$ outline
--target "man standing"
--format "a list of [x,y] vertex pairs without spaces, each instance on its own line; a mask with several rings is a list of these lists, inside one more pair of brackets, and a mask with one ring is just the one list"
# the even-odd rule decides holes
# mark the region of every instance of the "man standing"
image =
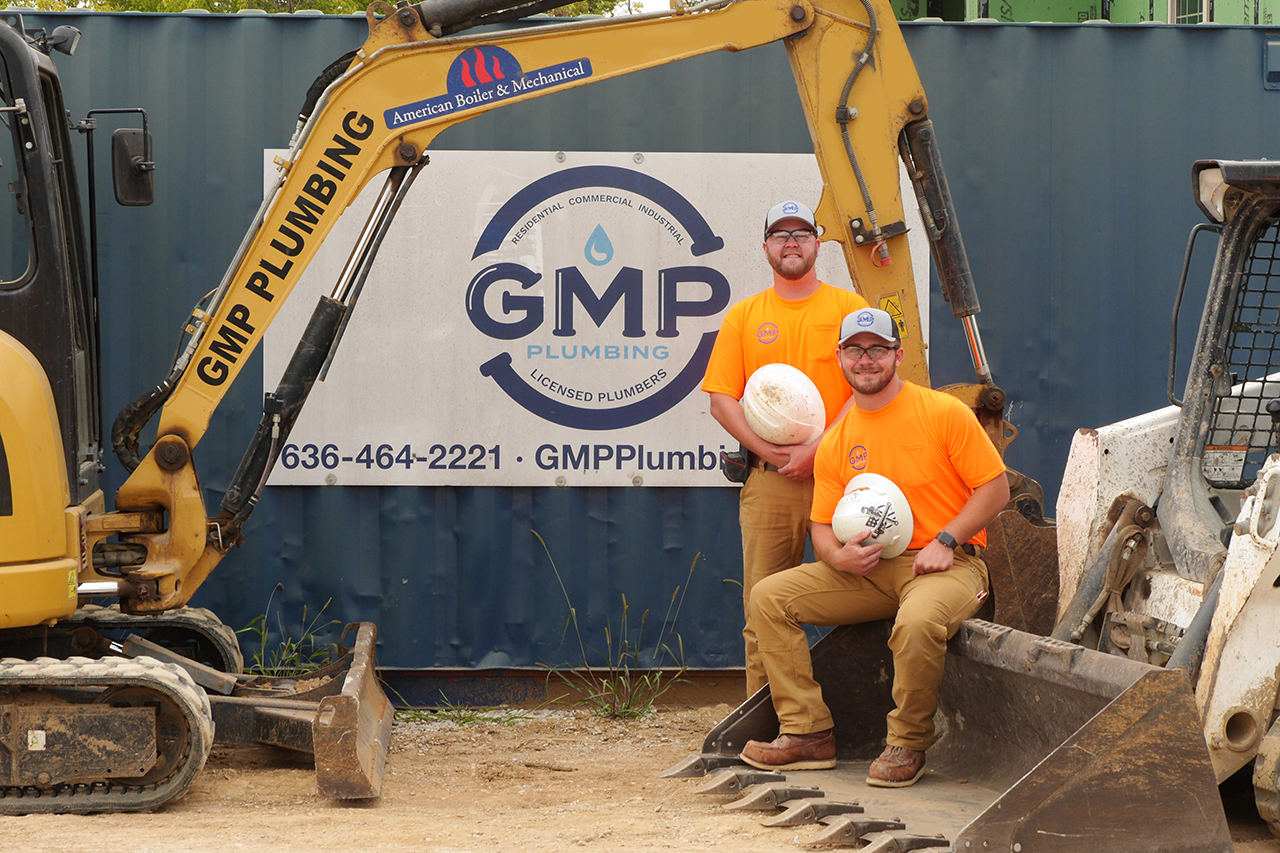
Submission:
[[[903,355],[895,324],[886,312],[864,308],[845,317],[839,335],[838,360],[853,393],[854,406],[826,433],[816,458],[812,538],[817,561],[773,576],[757,584],[749,604],[782,733],[770,744],[750,740],[741,755],[750,765],[770,769],[812,769],[836,765],[832,718],[814,678],[803,624],[835,625],[894,618],[889,644],[895,662],[892,695],[896,708],[888,714],[887,748],[870,767],[867,784],[901,788],[919,780],[934,733],[933,721],[948,640],[980,606],[987,595],[988,575],[982,557],[986,527],[1008,501],[1009,489],[1001,458],[970,410],[953,397],[907,382],[895,373]],[[881,560],[881,544],[865,543],[871,531],[858,532],[842,545],[831,528],[832,515],[848,481],[861,472],[875,472],[893,481],[906,496],[915,521],[909,548],[898,557]]]
[[764,441],[749,428],[741,402],[746,380],[761,366],[782,362],[803,371],[817,386],[825,404],[827,425],[832,424],[851,396],[831,345],[843,316],[867,305],[860,295],[819,281],[814,267],[819,248],[813,212],[803,204],[788,200],[771,208],[766,216],[763,249],[773,272],[773,287],[732,306],[724,319],[712,353],[702,388],[710,394],[710,412],[717,421],[751,453],[751,470],[740,494],[740,520],[744,559],[743,596],[746,624],[744,631],[748,696],[756,693],[766,682],[747,605],[754,584],[766,576],[798,565],[803,558],[813,492],[812,463],[819,444],[779,446]]

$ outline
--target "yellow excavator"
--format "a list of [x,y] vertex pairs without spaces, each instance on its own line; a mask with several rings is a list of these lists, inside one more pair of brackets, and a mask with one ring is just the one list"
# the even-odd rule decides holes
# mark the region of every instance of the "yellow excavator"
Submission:
[[[373,627],[357,626],[347,660],[308,684],[265,683],[242,676],[233,636],[187,601],[239,537],[314,381],[330,356],[396,211],[441,130],[488,110],[709,52],[782,42],[788,54],[825,186],[816,211],[823,239],[840,243],[855,287],[873,304],[899,306],[905,377],[926,385],[929,378],[899,184],[900,161],[911,180],[945,298],[963,325],[976,381],[947,389],[972,407],[999,450],[1014,438],[974,320],[979,308],[922,86],[886,0],[726,0],[636,16],[463,34],[477,25],[515,20],[558,3],[428,2],[370,5],[366,43],[332,63],[313,84],[275,181],[220,283],[193,311],[172,369],[156,387],[120,413],[111,432],[113,448],[130,473],[108,511],[100,487],[97,300],[69,151],[71,129],[92,130],[93,118],[68,129],[51,53],[73,51],[78,31],[27,32],[16,14],[0,30],[0,99],[20,174],[9,184],[22,217],[7,247],[27,258],[0,287],[0,614],[0,813],[102,811],[153,807],[183,793],[215,738],[269,741],[314,750],[322,794],[367,797],[377,792],[391,717],[373,674]],[[1013,502],[991,534],[994,621],[968,621],[952,644],[942,696],[943,723],[926,782],[877,805],[854,783],[879,749],[891,675],[886,625],[837,628],[814,648],[814,666],[840,730],[841,768],[791,782],[746,771],[736,757],[747,738],[771,739],[778,729],[766,688],[711,731],[702,750],[671,775],[715,774],[714,791],[742,791],[769,807],[791,806],[773,822],[824,821],[822,841],[886,850],[1228,851],[1230,842],[1187,665],[1173,666],[1051,636],[1059,606],[1058,547],[1036,482],[1011,472]],[[382,174],[386,181],[330,295],[321,298],[215,516],[208,513],[191,457],[215,410],[338,218],[369,182]],[[117,132],[111,145],[117,201],[147,203],[153,165],[145,127]],[[143,425],[158,414],[155,443],[144,453],[138,447]],[[84,605],[106,595],[118,603],[106,608]],[[1132,539],[1129,519],[1110,526]]]

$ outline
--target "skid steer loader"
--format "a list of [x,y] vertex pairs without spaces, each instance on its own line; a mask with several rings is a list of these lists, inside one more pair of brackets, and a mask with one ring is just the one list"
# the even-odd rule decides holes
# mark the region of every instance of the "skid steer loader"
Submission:
[[[1166,409],[1100,428],[1079,430],[1073,442],[1053,523],[1045,522],[1032,495],[1018,496],[988,530],[994,606],[987,620],[968,620],[950,644],[940,699],[938,740],[929,752],[929,772],[918,787],[886,793],[861,785],[868,761],[879,752],[892,676],[888,622],[836,628],[812,647],[814,671],[835,717],[842,762],[836,770],[789,775],[757,773],[735,757],[747,739],[770,740],[779,728],[766,687],[713,729],[699,754],[666,772],[671,777],[714,775],[704,792],[742,797],[732,807],[787,809],[766,824],[825,823],[810,843],[871,849],[1181,851],[1232,850],[1217,786],[1251,764],[1256,806],[1274,834],[1280,836],[1280,731],[1276,711],[1280,673],[1280,454],[1280,163],[1200,161],[1192,169],[1194,199],[1210,221],[1193,229],[1175,302]],[[1219,235],[1214,267],[1182,398],[1175,397],[1178,316],[1195,240],[1206,232]]]

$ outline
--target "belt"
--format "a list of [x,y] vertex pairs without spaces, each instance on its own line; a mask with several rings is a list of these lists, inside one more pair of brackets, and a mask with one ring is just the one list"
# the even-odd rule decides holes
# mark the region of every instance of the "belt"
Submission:
[[966,543],[959,546],[963,552],[970,556],[977,557],[981,556],[983,549],[970,543]]
[[775,465],[767,462],[753,454],[751,458],[754,467],[768,471],[779,472],[779,468]]

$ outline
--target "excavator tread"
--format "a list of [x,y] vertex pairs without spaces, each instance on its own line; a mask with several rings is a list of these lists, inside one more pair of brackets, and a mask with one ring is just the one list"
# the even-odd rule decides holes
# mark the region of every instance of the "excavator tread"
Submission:
[[191,631],[207,639],[214,645],[222,659],[222,666],[216,668],[234,675],[243,672],[244,661],[236,633],[207,608],[184,607],[156,614],[130,614],[122,612],[118,605],[103,606],[97,605],[87,605],[76,610],[70,618],[59,623],[65,626],[92,623],[109,630],[126,629],[143,629],[148,630],[174,628]]
[[74,657],[65,659],[39,658],[32,660],[0,658],[0,700],[13,691],[93,691],[95,696],[113,688],[143,688],[163,695],[179,710],[186,725],[186,749],[179,762],[161,778],[140,784],[134,780],[104,779],[100,781],[54,784],[47,787],[0,784],[0,815],[43,814],[74,814],[151,810],[183,794],[205,763],[212,747],[214,728],[208,696],[177,666],[146,658],[131,659]]

